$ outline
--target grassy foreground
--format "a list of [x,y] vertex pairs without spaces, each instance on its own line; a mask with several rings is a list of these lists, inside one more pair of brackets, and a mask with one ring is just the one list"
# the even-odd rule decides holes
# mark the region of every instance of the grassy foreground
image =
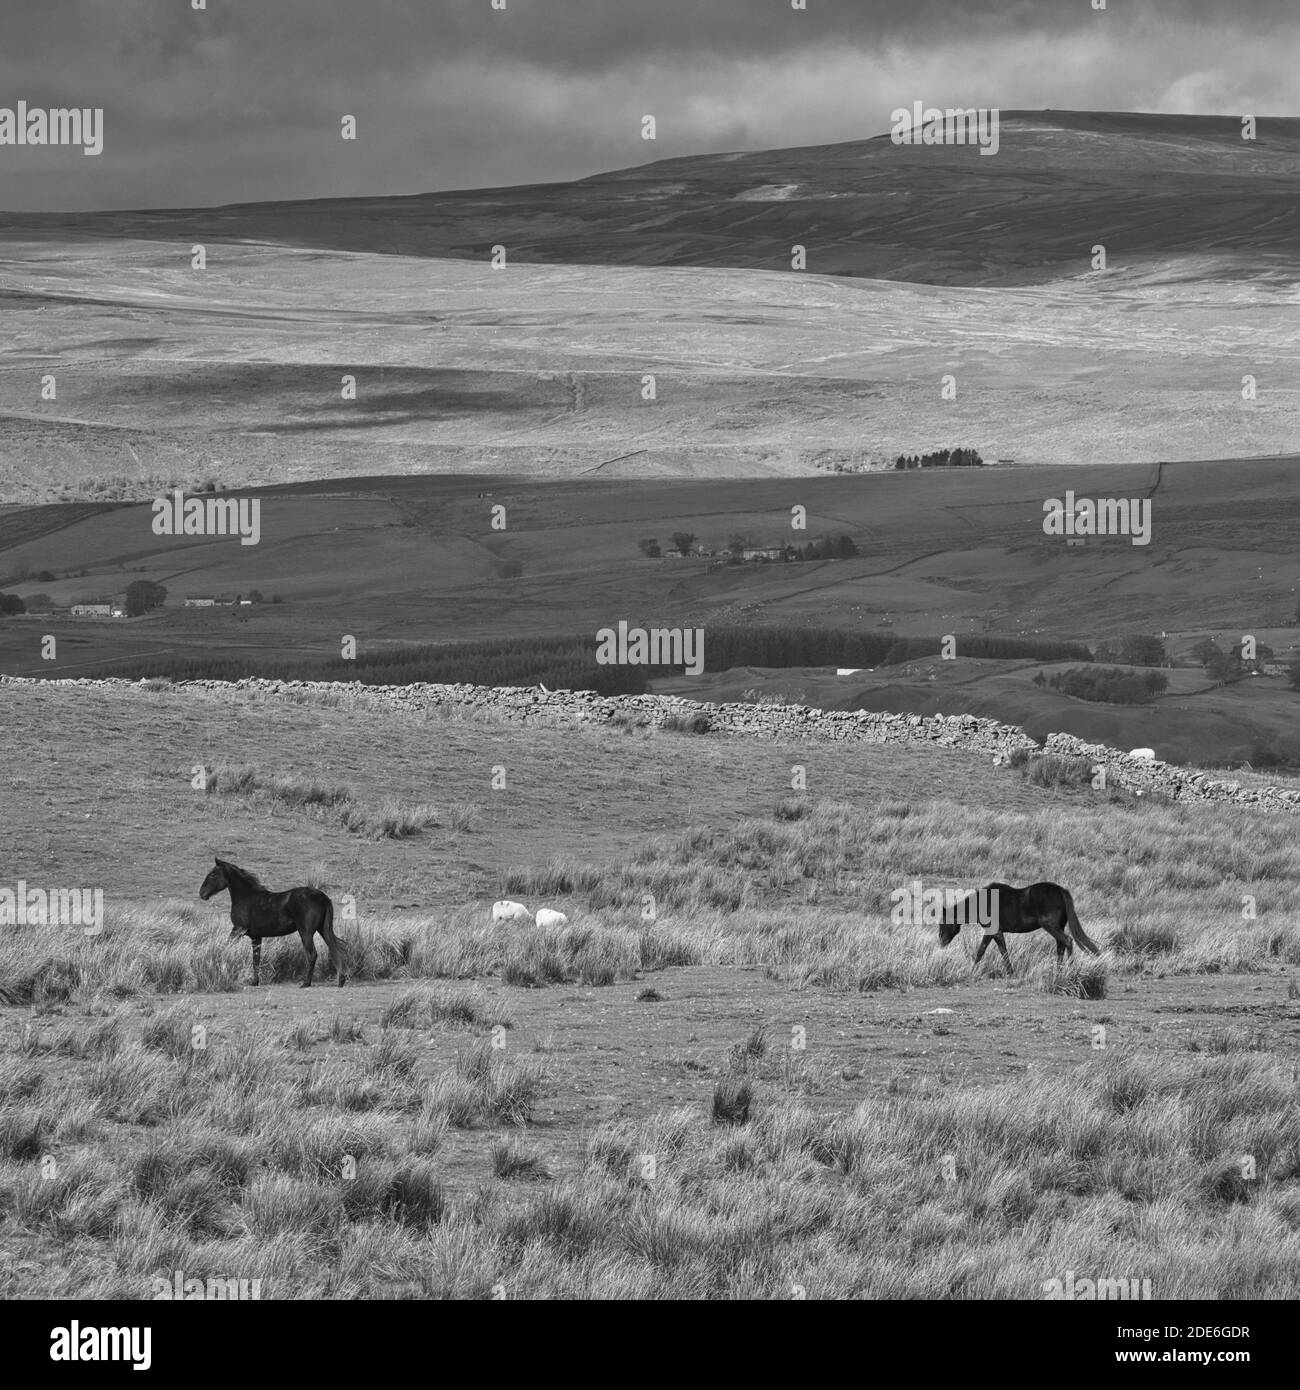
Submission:
[[[142,693],[82,701],[24,695],[16,705],[16,869],[31,882],[104,883],[104,930],[5,926],[0,939],[0,1296],[154,1296],[156,1278],[243,1282],[261,1297],[1041,1297],[1052,1279],[1148,1280],[1154,1298],[1300,1296],[1300,988],[1300,852],[1292,817],[1110,800],[937,750],[752,746],[700,737],[351,718],[342,710],[243,706],[215,748],[213,707]],[[1103,956],[1057,970],[1049,941],[1013,937],[1011,977],[990,958],[973,973],[974,934],[942,953],[932,924],[891,921],[890,894],[907,886],[1031,881],[1045,871],[1068,885]],[[349,986],[300,992],[297,939],[267,945],[260,991],[247,988],[248,944],[227,942],[226,907],[192,900],[212,841],[281,884],[311,878],[334,895],[349,953]],[[571,921],[559,930],[490,923],[487,904],[501,894],[564,908]],[[483,790],[492,764],[509,765],[514,789],[504,807]],[[561,758],[575,771],[547,805],[541,771]],[[823,791],[789,792],[794,763]],[[197,792],[187,776],[197,762],[217,773]]]
[[[554,1180],[528,1137],[531,1108],[547,1083],[546,1060],[493,1047],[508,1025],[466,990],[441,987],[398,995],[375,1030],[337,1015],[332,1025],[229,1047],[190,1004],[153,1012],[139,1027],[115,1011],[74,1025],[30,1024],[0,1058],[0,1204],[9,1259],[0,1286],[2,1296],[151,1297],[154,1277],[257,1281],[260,1297],[1040,1297],[1050,1279],[1080,1276],[1150,1280],[1154,1298],[1300,1296],[1300,1126],[1294,1067],[1226,1045],[1220,1055],[1167,1059],[1099,1057],[1060,1075],[970,1090],[939,1083],[889,1087],[846,1113],[820,1114],[787,1088],[761,1034],[738,1042],[709,1110],[683,1107],[600,1126],[588,1136],[580,1171]],[[450,1130],[493,1130],[475,1188],[449,1196],[439,1180],[439,1156]],[[428,1076],[420,1068],[420,1033],[432,1027],[465,1032],[455,1065]]]

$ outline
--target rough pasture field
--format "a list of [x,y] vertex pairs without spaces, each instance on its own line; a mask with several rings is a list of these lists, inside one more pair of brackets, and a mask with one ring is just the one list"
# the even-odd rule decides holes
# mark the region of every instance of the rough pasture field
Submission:
[[[960,441],[1022,464],[1102,464],[1275,455],[1295,449],[1295,256],[1299,239],[1292,190],[1300,149],[1296,120],[1262,121],[1260,141],[1248,147],[1230,119],[1006,111],[1000,157],[984,160],[974,148],[899,148],[884,138],[810,149],[694,157],[552,186],[435,195],[97,215],[7,214],[0,217],[0,294],[6,310],[6,358],[0,369],[0,498],[27,501],[77,497],[104,478],[247,484],[353,475],[363,450],[368,472],[707,477],[798,476],[835,462],[868,465]],[[790,270],[793,245],[807,246],[808,270]],[[54,372],[58,397],[41,400],[41,376]],[[1242,400],[1244,374],[1258,378],[1258,399]],[[208,247],[207,268],[191,269],[193,245]],[[1108,269],[1092,268],[1095,244],[1108,246]],[[506,269],[489,264],[495,244],[507,246]],[[960,383],[956,400],[940,394],[947,373]],[[655,400],[643,400],[644,375],[656,377]],[[356,378],[355,400],[343,398],[343,376]]]
[[[1248,631],[1286,663],[1296,656],[1300,594],[1292,541],[1300,516],[1296,460],[1259,459],[1141,466],[957,470],[732,482],[414,476],[361,478],[260,489],[260,544],[243,547],[235,537],[156,537],[147,503],[15,508],[0,512],[0,587],[27,600],[44,593],[61,606],[147,578],[168,588],[167,608],[139,619],[113,622],[52,620],[39,613],[0,621],[0,672],[25,675],[96,676],[121,657],[178,657],[219,653],[261,662],[269,675],[282,657],[324,660],[338,655],[341,634],[355,634],[363,652],[409,643],[546,633],[593,633],[617,614],[659,625],[806,623],[870,632],[1062,638],[1092,644],[1136,629],[1165,634],[1174,661],[1191,663],[1191,649],[1207,635],[1227,648]],[[1297,697],[1282,676],[1214,689],[1196,666],[1172,671],[1170,691],[1146,708],[1094,705],[1033,685],[1034,665],[964,660],[889,668],[838,681],[828,673],[735,671],[676,678],[665,689],[709,699],[739,699],[747,690],[836,707],[976,713],[1020,724],[1036,734],[1059,730],[1124,746],[1154,746],[1165,757],[1216,763],[1249,759],[1256,743],[1284,743],[1294,725]],[[860,554],[847,560],[707,569],[705,561],[644,558],[638,540],[688,531],[713,550],[740,533],[770,544],[788,539],[793,506],[806,507],[808,534],[851,535]],[[1153,526],[1149,547],[1107,536],[1075,549],[1042,532],[1043,502],[1067,493],[1149,499]],[[185,595],[253,591],[286,601],[237,610],[183,608]],[[506,507],[508,531],[489,529],[493,506]],[[46,632],[59,639],[54,661],[41,656]],[[517,578],[502,577],[506,561],[523,567]]]
[[[763,744],[665,732],[524,728],[487,718],[363,716],[319,702],[219,699],[172,691],[5,687],[8,875],[34,885],[103,888],[105,928],[4,927],[0,947],[0,1232],[9,1251],[3,1293],[147,1296],[159,1271],[263,1280],[263,1296],[1042,1296],[1045,1281],[1076,1275],[1151,1279],[1153,1297],[1296,1297],[1300,1264],[1300,1117],[1294,1056],[1300,1029],[1300,859],[1292,818],[1051,790],[953,749]],[[940,953],[934,927],[890,922],[890,893],[918,878],[929,887],[1044,877],[1068,884],[1102,959],[1057,972],[1048,938],[1012,940],[1014,973],[971,968],[973,938]],[[262,988],[247,988],[248,944],[228,942],[224,902],[199,904],[196,887],[216,852],[283,886],[308,880],[351,902],[356,983],[300,991],[297,941],[267,947]],[[487,907],[499,896],[566,911],[560,932],[491,924]],[[791,790],[793,765],[806,767],[807,791]],[[507,791],[490,791],[495,766],[507,768]]]

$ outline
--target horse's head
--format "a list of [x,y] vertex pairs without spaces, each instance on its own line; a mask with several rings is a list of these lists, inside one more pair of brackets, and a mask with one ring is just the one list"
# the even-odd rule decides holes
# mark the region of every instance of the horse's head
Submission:
[[939,926],[939,945],[945,948],[958,936],[963,925],[975,924],[986,931],[999,921],[998,894],[998,885],[990,885],[958,897],[954,893],[948,895]]
[[967,919],[964,912],[965,903],[955,898],[953,894],[945,894],[945,904],[939,925],[939,943],[941,948],[947,947],[959,935],[962,925]]
[[221,860],[216,860],[214,868],[209,871],[202,884],[199,891],[200,899],[206,901],[227,888],[228,883]]

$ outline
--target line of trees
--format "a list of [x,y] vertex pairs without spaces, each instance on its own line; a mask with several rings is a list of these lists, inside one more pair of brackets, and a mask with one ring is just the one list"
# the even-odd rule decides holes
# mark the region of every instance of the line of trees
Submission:
[[[748,549],[780,550],[778,563],[851,558],[859,553],[853,538],[846,533],[833,537],[824,535],[811,539],[801,547],[792,543],[784,545],[768,545],[744,535],[735,535],[728,542],[722,553],[727,555],[729,564],[736,565],[742,564],[744,551]],[[693,533],[673,533],[672,542],[673,550],[682,556],[694,553],[697,538]],[[643,538],[638,541],[639,551],[648,558],[660,558],[663,553],[659,540],[655,538]]]
[[427,683],[527,687],[543,683],[553,689],[593,690],[601,694],[642,694],[647,690],[647,677],[656,673],[652,667],[597,665],[595,636],[489,640],[358,653],[356,660],[289,658],[270,650],[265,655],[232,657],[215,654],[198,657],[164,656],[127,659],[106,669],[104,674],[129,678],[158,677],[180,680],[235,680],[251,677],[313,681],[355,681],[377,685]]
[[[597,664],[595,635],[494,639],[358,653],[356,660],[289,658],[273,650],[257,656],[192,656],[164,655],[126,659],[105,669],[105,674],[137,679],[150,676],[184,680],[233,680],[256,676],[284,680],[359,681],[369,684],[464,683],[488,686],[532,686],[542,682],[552,689],[590,690],[607,695],[646,693],[648,680],[680,673],[680,668]],[[809,666],[879,666],[940,654],[941,638],[788,627],[741,628],[709,625],[704,636],[705,669],[711,673],[748,665],[782,668]],[[972,658],[1091,661],[1091,652],[1076,644],[994,637],[966,637],[957,644],[960,655]]]
[[805,544],[802,548],[792,545],[787,546],[785,551],[787,560],[794,561],[809,561],[853,558],[859,553],[855,543],[849,535],[843,534],[836,537],[822,536]]
[[1163,640],[1153,635],[1141,635],[1135,634],[1116,639],[1102,640],[1095,649],[1094,657],[1097,662],[1110,662],[1134,666],[1163,667],[1171,663]]
[[975,449],[955,448],[957,449],[944,449],[920,455],[907,456],[899,454],[894,465],[895,470],[940,467],[981,467],[985,462]]
[[[779,668],[808,666],[867,667],[886,665],[942,654],[941,637],[911,637],[895,634],[863,633],[839,629],[783,627],[739,628],[708,626],[704,645],[706,670],[711,672],[749,665]],[[958,655],[970,658],[1091,662],[1092,653],[1080,644],[989,636],[961,637],[957,644]]]

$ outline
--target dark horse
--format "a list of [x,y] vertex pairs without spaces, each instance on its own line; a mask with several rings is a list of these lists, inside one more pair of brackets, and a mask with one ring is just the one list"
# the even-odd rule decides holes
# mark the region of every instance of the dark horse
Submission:
[[340,987],[347,981],[342,969],[342,948],[333,931],[333,903],[325,893],[309,887],[299,887],[279,892],[268,891],[254,874],[218,858],[201,885],[198,896],[205,901],[228,888],[231,898],[232,940],[245,936],[251,940],[253,952],[253,986],[259,983],[261,943],[264,938],[286,936],[297,930],[307,957],[308,969],[302,988],[310,987],[317,959],[313,938],[318,931],[330,950],[330,969],[337,973],[337,982]]
[[1098,947],[1085,933],[1076,914],[1071,894],[1058,884],[1043,881],[1020,889],[1001,883],[993,883],[946,907],[939,929],[939,943],[944,948],[957,937],[963,924],[974,922],[991,927],[996,917],[997,930],[985,932],[973,962],[978,966],[991,940],[996,943],[1008,968],[1011,964],[1003,933],[1021,933],[1043,928],[1057,942],[1057,963],[1074,950],[1070,936],[1093,955],[1100,954]]

